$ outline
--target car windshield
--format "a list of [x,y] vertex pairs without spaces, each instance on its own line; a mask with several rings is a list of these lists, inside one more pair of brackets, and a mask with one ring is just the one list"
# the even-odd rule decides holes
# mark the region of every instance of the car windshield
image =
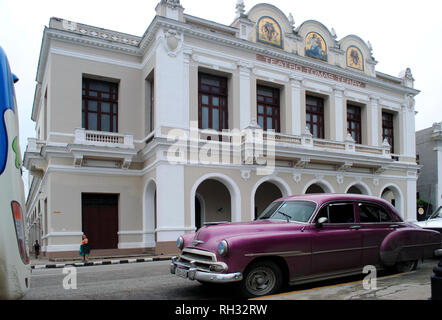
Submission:
[[259,216],[257,220],[282,220],[305,223],[309,221],[316,208],[316,203],[308,201],[289,201],[285,202],[275,202],[269,205],[265,211]]
[[442,206],[440,206],[430,217],[429,219],[433,219],[442,218]]

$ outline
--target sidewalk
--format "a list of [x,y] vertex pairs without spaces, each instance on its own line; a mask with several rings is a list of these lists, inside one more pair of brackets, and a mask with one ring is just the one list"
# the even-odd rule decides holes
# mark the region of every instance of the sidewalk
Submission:
[[433,273],[433,269],[438,263],[440,259],[428,259],[415,271],[397,274],[381,276],[377,279],[375,287],[367,289],[363,284],[363,279],[355,281],[330,285],[315,287],[309,289],[299,290],[255,299],[257,300],[428,300],[431,296],[431,277]]
[[55,261],[51,261],[46,257],[40,256],[37,260],[34,255],[30,255],[30,261],[31,269],[59,268],[63,268],[67,266],[83,267],[88,266],[106,265],[115,264],[139,263],[144,262],[149,262],[170,260],[173,256],[163,255],[158,256],[150,254],[143,255],[129,255],[109,256],[89,257],[89,261],[86,263],[82,262],[82,258],[74,259],[68,259],[60,260],[60,262]]

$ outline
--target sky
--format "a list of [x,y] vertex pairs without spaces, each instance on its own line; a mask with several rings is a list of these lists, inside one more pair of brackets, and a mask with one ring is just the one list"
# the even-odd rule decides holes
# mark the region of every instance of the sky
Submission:
[[[415,88],[422,92],[416,97],[416,131],[431,127],[433,123],[442,121],[442,102],[439,95],[442,90],[442,20],[440,16],[442,2],[435,0],[373,0],[369,1],[351,0],[319,0],[311,1],[275,0],[245,0],[246,12],[258,3],[265,2],[275,5],[288,16],[291,12],[295,21],[295,27],[310,19],[316,20],[324,24],[330,31],[333,27],[339,40],[350,34],[354,34],[371,43],[373,48],[373,55],[378,62],[376,70],[397,77],[401,71],[410,68],[415,79]],[[138,36],[142,36],[155,16],[155,8],[159,0],[77,0],[73,1],[59,0],[0,0],[0,44],[7,53],[12,70],[20,79],[16,86],[17,101],[20,121],[20,143],[22,154],[25,150],[28,137],[35,137],[35,124],[31,119],[32,106],[36,84],[35,80],[44,27],[48,25],[51,16]],[[228,25],[234,20],[236,0],[180,0],[187,14]]]

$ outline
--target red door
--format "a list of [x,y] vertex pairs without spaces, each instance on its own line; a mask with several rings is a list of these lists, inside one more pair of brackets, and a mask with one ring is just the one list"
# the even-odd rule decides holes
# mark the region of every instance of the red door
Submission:
[[83,232],[88,238],[91,249],[114,249],[118,248],[118,201],[119,195],[109,194],[82,194],[82,220]]

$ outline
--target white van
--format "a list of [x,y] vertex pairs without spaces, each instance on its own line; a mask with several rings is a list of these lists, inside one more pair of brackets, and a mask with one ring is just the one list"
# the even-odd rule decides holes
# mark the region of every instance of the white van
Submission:
[[25,206],[24,186],[22,178],[22,162],[19,144],[19,130],[17,108],[15,96],[14,83],[18,81],[17,77],[11,73],[7,56],[0,46],[0,299],[21,299],[30,286],[30,263],[26,241],[25,228]]

